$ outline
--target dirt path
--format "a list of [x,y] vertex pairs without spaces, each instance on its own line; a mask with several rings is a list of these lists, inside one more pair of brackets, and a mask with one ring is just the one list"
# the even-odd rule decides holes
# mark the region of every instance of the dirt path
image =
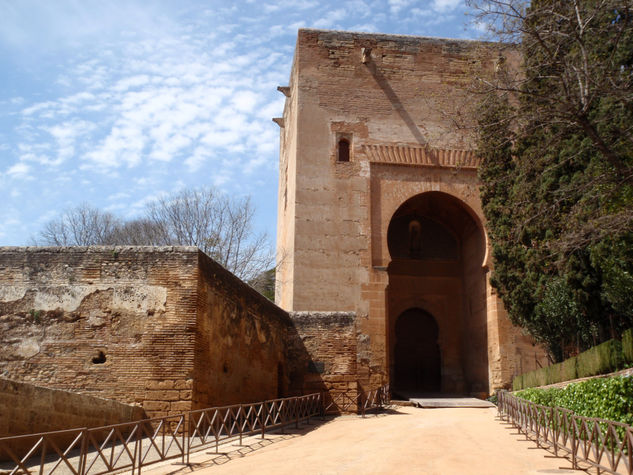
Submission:
[[[389,413],[365,418],[346,416],[284,436],[271,434],[263,441],[255,438],[247,440],[244,447],[234,446],[223,448],[228,454],[216,456],[206,452],[192,458],[194,475],[249,474],[396,474],[473,474],[498,475],[584,473],[571,470],[570,462],[537,448],[534,443],[517,434],[516,430],[496,418],[496,410],[467,408],[447,409],[421,409],[410,407],[398,407]],[[190,473],[193,469],[167,465],[159,468],[143,470],[145,474]]]

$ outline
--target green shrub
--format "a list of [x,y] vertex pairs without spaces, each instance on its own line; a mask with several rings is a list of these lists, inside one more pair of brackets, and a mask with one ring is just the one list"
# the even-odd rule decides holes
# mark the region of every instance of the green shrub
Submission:
[[573,411],[581,416],[598,418],[621,422],[633,426],[633,377],[614,377],[612,378],[596,378],[577,383],[573,383],[564,388],[555,388],[541,389],[535,388],[517,392],[517,396],[536,403],[553,407],[562,407]]
[[532,388],[522,391],[518,392],[517,396],[527,400],[529,400],[537,404],[553,407],[556,405],[555,403],[559,393],[563,389],[557,388]]
[[625,366],[626,363],[633,364],[633,329],[629,329],[622,334],[622,342],[615,340],[610,340],[594,347],[574,357],[569,358],[562,362],[517,376],[513,380],[513,392],[528,388],[548,385],[573,380],[579,378],[599,375],[615,371]]
[[625,331],[622,336],[622,351],[625,362],[629,364],[633,364],[633,328],[632,328]]
[[622,365],[622,346],[620,341],[612,339],[594,347],[582,353],[577,356],[577,375],[579,378],[608,373],[619,369]]

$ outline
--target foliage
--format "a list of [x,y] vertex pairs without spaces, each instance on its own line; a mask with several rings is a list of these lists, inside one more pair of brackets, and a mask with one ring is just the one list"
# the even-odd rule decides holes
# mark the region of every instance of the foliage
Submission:
[[513,390],[521,390],[527,388],[542,386],[572,380],[578,378],[610,373],[626,366],[627,357],[624,352],[624,344],[617,340],[609,340],[573,357],[569,358],[562,362],[517,376],[513,379]]
[[253,223],[255,210],[249,198],[233,199],[210,188],[187,190],[159,199],[148,204],[142,217],[126,221],[111,214],[91,207],[86,204],[67,210],[62,216],[47,223],[36,242],[50,245],[185,245],[196,246],[237,276],[245,280],[253,279],[272,266],[273,255],[267,235],[253,232]]
[[498,65],[493,76],[480,75],[476,88],[482,98],[477,114],[477,149],[484,162],[480,168],[482,202],[492,242],[493,267],[490,281],[504,302],[511,320],[544,344],[556,362],[598,343],[619,336],[633,321],[633,17],[630,0],[534,0],[530,3],[518,0],[474,0],[469,3],[481,12],[477,20],[487,24],[495,39],[517,42],[523,65],[518,72]]
[[264,271],[248,282],[249,285],[257,290],[264,296],[270,300],[274,302],[275,296],[275,285],[276,269],[272,267],[271,269]]
[[624,361],[628,364],[633,364],[633,328],[632,328],[625,331],[622,336],[622,349]]
[[562,407],[573,411],[578,415],[603,419],[625,423],[633,426],[633,377],[615,377],[613,378],[596,378],[581,382],[570,384],[564,388],[530,389],[518,392],[517,396],[535,403],[552,407]]
[[577,377],[581,378],[600,374],[604,374],[621,369],[623,361],[621,341],[615,340],[609,340],[582,353],[577,356]]

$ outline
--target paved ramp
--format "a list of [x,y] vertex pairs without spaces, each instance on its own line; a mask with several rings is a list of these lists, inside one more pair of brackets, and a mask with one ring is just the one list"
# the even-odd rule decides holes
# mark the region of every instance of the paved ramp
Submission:
[[488,401],[470,397],[462,397],[458,398],[408,398],[415,406],[423,408],[485,408],[496,407],[492,403]]
[[358,416],[344,416],[322,423],[317,418],[311,426],[304,425],[298,430],[289,428],[288,434],[266,433],[265,440],[258,436],[221,447],[219,455],[212,449],[192,455],[190,467],[171,464],[142,470],[145,475],[223,475],[244,474],[297,475],[416,474],[433,475],[505,475],[584,474],[585,472],[572,471],[569,460],[554,457],[517,432],[515,428],[498,420],[494,409],[463,408],[450,408],[427,410],[411,407],[395,407],[383,413],[362,418]]
[[460,395],[430,394],[419,393],[403,391],[399,391],[397,395],[411,402],[413,406],[424,408],[487,408],[496,407],[491,402],[477,398]]

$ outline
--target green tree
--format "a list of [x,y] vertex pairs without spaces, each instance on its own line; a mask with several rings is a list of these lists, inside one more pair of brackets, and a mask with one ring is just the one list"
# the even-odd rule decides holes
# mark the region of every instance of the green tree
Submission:
[[561,0],[505,1],[487,0],[470,2],[496,39],[516,42],[523,61],[518,72],[497,66],[494,76],[480,77],[478,86],[483,98],[478,115],[478,152],[481,157],[482,201],[493,244],[493,271],[491,281],[506,305],[510,318],[544,344],[558,361],[567,354],[616,335],[632,324],[633,258],[630,245],[633,238],[633,16],[631,0]]

